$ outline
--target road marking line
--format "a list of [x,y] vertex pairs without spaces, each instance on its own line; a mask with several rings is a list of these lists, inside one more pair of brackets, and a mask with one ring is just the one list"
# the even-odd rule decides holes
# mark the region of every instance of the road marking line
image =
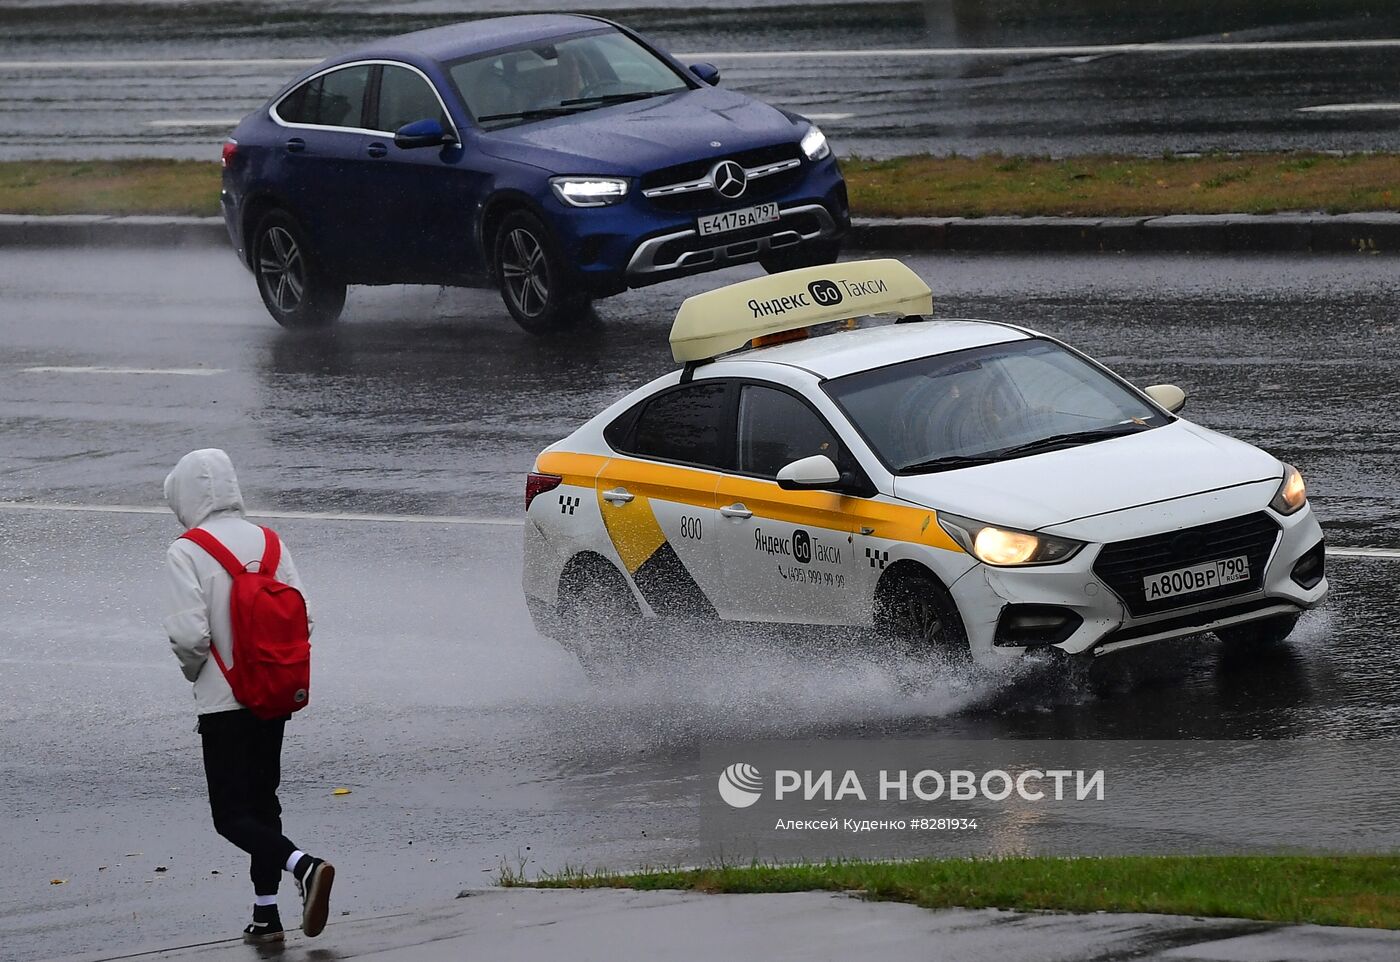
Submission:
[[1394,548],[1366,547],[1338,547],[1328,546],[1325,553],[1331,557],[1350,557],[1389,560],[1400,560],[1400,549]]
[[[434,524],[505,527],[523,527],[523,519],[435,515],[410,515],[349,512],[321,512],[248,510],[248,517],[284,520],[310,520],[418,524]],[[116,514],[165,515],[170,513],[168,508],[160,506],[122,505],[94,505],[30,502],[0,501],[0,509],[42,512],[78,512]]]
[[226,373],[225,369],[205,368],[174,368],[166,369],[144,368],[129,368],[98,366],[35,366],[21,369],[21,373],[91,374],[122,375],[163,375],[186,376],[210,376]]
[[1400,103],[1390,102],[1383,102],[1379,103],[1345,103],[1316,105],[1297,108],[1297,112],[1320,113],[1384,112],[1400,111]]
[[[839,59],[998,57],[1015,58],[1033,56],[1089,57],[1111,54],[1145,55],[1167,53],[1213,53],[1326,51],[1400,48],[1400,38],[1336,40],[1250,41],[1133,43],[1060,46],[965,47],[697,52],[675,54],[678,59],[767,60],[809,59],[813,61]],[[321,60],[296,58],[162,59],[158,60],[26,60],[0,61],[0,70],[78,70],[242,67],[305,67],[317,64]]]
[[177,128],[236,127],[240,122],[240,118],[217,118],[201,119],[194,118],[190,119],[167,119],[155,120],[146,122],[146,126],[158,128]]
[[[338,512],[268,511],[248,510],[248,517],[291,520],[318,520],[410,524],[441,524],[471,526],[516,527],[524,526],[524,519],[441,515],[415,515]],[[93,505],[40,502],[0,501],[0,510],[7,509],[40,512],[76,512],[151,515],[163,515],[169,513],[169,508],[161,506],[123,505]],[[1400,561],[1400,548],[1378,547],[1344,547],[1328,546],[1326,552],[1328,556]]]

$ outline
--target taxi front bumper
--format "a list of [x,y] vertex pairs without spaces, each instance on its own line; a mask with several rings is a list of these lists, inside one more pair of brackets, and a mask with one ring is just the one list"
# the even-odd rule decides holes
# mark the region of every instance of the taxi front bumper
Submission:
[[979,564],[956,581],[950,589],[964,622],[973,655],[984,664],[1014,663],[1028,649],[1054,647],[1068,654],[1098,656],[1141,645],[1301,611],[1318,605],[1327,596],[1328,584],[1323,572],[1323,535],[1309,505],[1289,517],[1270,511],[1260,512],[1279,526],[1279,533],[1268,552],[1262,576],[1255,578],[1248,589],[1193,603],[1191,593],[1178,596],[1181,603],[1144,613],[1142,604],[1124,599],[1095,568],[1106,544],[1090,544],[1063,564],[1020,568],[998,568]]

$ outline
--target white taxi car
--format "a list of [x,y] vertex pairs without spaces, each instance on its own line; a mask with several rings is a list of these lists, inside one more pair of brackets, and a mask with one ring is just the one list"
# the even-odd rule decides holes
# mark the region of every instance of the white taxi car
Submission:
[[[1016,325],[978,320],[931,320],[931,290],[897,260],[871,260],[791,271],[690,297],[680,308],[671,334],[672,354],[685,366],[634,391],[540,454],[527,481],[524,590],[538,628],[576,650],[586,645],[580,624],[617,619],[695,617],[733,621],[864,627],[994,666],[1040,648],[1093,656],[1210,630],[1228,642],[1282,640],[1327,591],[1324,542],[1298,471],[1259,449],[1182,419],[1183,392],[1170,384],[1139,389],[1056,339]],[[858,328],[851,318],[895,314],[894,324]]]

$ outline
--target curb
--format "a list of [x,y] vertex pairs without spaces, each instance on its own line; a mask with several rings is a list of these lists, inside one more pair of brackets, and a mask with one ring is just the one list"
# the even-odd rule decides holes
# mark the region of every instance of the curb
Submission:
[[[907,218],[863,218],[854,220],[848,246],[867,251],[1096,252],[1400,252],[1400,213],[1372,212],[1340,215],[1306,214],[1247,215],[1239,214],[1085,218],[1059,217]],[[43,216],[0,214],[0,248],[139,246],[227,246],[228,237],[221,217],[73,215]]]

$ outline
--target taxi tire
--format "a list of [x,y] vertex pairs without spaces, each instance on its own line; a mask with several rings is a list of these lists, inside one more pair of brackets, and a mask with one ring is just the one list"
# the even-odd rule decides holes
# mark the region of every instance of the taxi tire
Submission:
[[1232,649],[1267,649],[1282,645],[1290,635],[1301,617],[1301,613],[1282,615],[1234,626],[1218,628],[1214,632],[1221,642]]
[[559,641],[576,656],[587,674],[594,675],[606,674],[634,656],[642,631],[642,613],[623,575],[602,556],[581,555],[569,561],[560,577],[558,606]]
[[504,303],[515,322],[528,333],[544,336],[573,328],[592,318],[592,297],[579,286],[578,279],[570,269],[551,231],[535,215],[523,210],[516,210],[503,218],[493,240],[491,265]]
[[906,565],[888,572],[876,589],[875,628],[902,654],[918,658],[934,656],[956,665],[970,664],[972,660],[967,634],[953,598],[935,576],[920,567]]

